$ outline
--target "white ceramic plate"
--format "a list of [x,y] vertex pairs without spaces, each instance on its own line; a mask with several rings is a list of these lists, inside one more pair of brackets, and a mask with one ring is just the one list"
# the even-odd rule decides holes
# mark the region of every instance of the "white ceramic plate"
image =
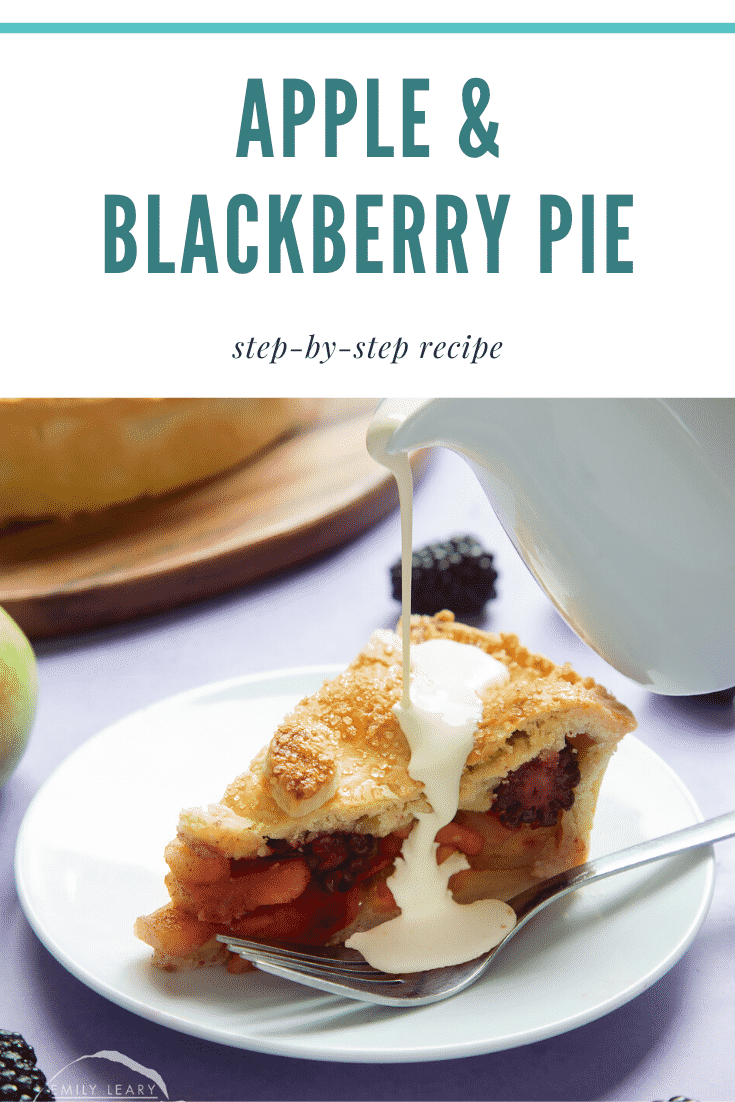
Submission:
[[[277,672],[201,687],[135,713],[86,742],[62,764],[40,790],[26,814],[17,842],[16,879],[25,914],[44,945],[75,977],[114,1002],[146,1018],[191,1035],[247,1049],[310,1059],[372,1062],[419,1061],[475,1055],[526,1044],[573,1029],[617,1008],[659,979],[684,953],[705,917],[713,889],[714,861],[710,850],[684,855],[594,884],[547,910],[542,918],[520,932],[483,980],[448,1002],[401,1010],[356,1003],[258,973],[234,976],[219,968],[167,975],[149,967],[149,949],[132,936],[135,916],[154,910],[165,901],[163,848],[173,835],[180,807],[217,801],[229,781],[244,769],[288,709],[339,668],[326,667]],[[609,767],[601,792],[592,853],[608,852],[699,821],[702,817],[680,779],[644,744],[628,735]]]

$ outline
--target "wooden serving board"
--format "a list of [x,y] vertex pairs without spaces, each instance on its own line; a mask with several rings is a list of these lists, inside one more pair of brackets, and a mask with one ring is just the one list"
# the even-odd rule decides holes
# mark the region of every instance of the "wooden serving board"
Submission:
[[[374,399],[322,400],[315,420],[295,435],[276,444],[256,458],[216,478],[160,498],[116,507],[97,515],[25,525],[0,533],[0,603],[32,639],[48,638],[126,621],[223,592],[335,547],[365,530],[398,504],[393,477],[368,456],[364,436],[376,404]],[[428,460],[425,452],[413,456],[414,473],[422,474]]]

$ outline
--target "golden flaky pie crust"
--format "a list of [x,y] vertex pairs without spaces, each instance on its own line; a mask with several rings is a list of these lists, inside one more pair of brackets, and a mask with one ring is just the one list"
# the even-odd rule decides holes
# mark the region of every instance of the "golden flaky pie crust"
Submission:
[[149,496],[157,496],[214,476],[243,461],[297,426],[303,419],[300,399],[276,398],[7,398],[0,400],[0,526],[12,521],[51,517],[66,518]]
[[[621,737],[637,726],[631,712],[594,681],[523,648],[515,635],[487,633],[455,622],[450,611],[431,617],[412,617],[411,634],[413,643],[443,637],[479,647],[508,667],[509,679],[487,689],[483,696],[483,713],[461,781],[460,810],[455,820],[480,834],[486,842],[482,854],[470,858],[471,868],[455,875],[450,886],[461,903],[480,898],[509,898],[534,882],[585,861],[599,789],[605,768]],[[246,771],[231,783],[219,804],[181,811],[177,843],[200,856],[208,853],[233,860],[268,855],[267,837],[298,844],[324,832],[342,831],[383,836],[409,826],[417,811],[429,808],[420,783],[408,776],[409,748],[392,709],[401,696],[401,640],[395,633],[379,629],[346,671],[300,702]],[[573,805],[554,827],[504,829],[487,811],[493,802],[493,791],[508,773],[538,756],[562,750],[568,739],[574,748],[581,775]],[[155,962],[167,968],[200,963],[217,956],[210,944],[184,961],[159,958]],[[172,872],[166,880],[175,907],[186,907],[187,891]],[[372,924],[370,914],[361,915],[359,928]]]

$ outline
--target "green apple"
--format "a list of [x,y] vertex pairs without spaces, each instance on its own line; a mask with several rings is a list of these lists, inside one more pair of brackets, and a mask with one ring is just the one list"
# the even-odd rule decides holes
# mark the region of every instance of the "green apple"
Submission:
[[0,787],[10,777],[26,747],[35,715],[37,692],[37,670],[35,657],[29,641],[17,625],[4,610],[0,607]]

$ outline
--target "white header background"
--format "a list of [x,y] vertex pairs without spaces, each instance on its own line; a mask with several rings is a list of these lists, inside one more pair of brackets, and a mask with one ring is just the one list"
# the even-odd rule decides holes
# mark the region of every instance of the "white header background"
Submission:
[[[735,79],[735,34],[319,35],[11,35],[0,35],[4,228],[0,257],[4,319],[0,336],[4,395],[219,394],[710,394],[732,392],[732,258],[735,248],[731,117]],[[337,354],[324,366],[291,353],[275,364],[231,358],[236,341],[282,341],[303,349],[310,335],[354,349],[359,340],[407,341],[410,352],[396,364]],[[311,196],[333,194],[345,204],[346,263],[335,275],[311,274]],[[465,240],[470,274],[436,274],[433,230],[436,193],[459,195],[470,211]],[[128,274],[104,273],[104,194],[125,193],[137,207],[138,261]],[[415,194],[427,212],[422,242],[427,274],[392,273],[392,195]],[[466,158],[459,149],[463,83],[474,76],[486,79],[492,95],[483,119],[498,122],[499,157]],[[305,274],[291,274],[284,249],[282,275],[267,271],[267,212],[270,193],[303,195],[294,222]],[[264,79],[275,157],[235,157],[247,77]],[[191,196],[203,192],[208,196],[220,272],[209,275],[201,258],[190,275],[179,273]],[[257,199],[260,221],[242,225],[241,245],[258,244],[261,257],[254,273],[238,276],[227,266],[225,217],[228,199],[242,191]],[[313,120],[296,130],[296,158],[281,157],[282,81],[286,76],[309,80],[317,96]],[[338,159],[324,158],[324,81],[328,76],[348,79],[359,94],[356,118],[338,131]],[[539,199],[546,192],[567,198],[575,216],[569,236],[554,247],[554,271],[539,273]],[[370,258],[384,261],[383,275],[355,274],[354,213],[356,193],[382,193],[385,206],[370,213],[381,237],[370,245]],[[404,77],[428,77],[431,88],[415,98],[426,119],[415,140],[431,145],[429,159],[401,158],[401,84]],[[633,274],[605,274],[605,202],[606,193],[633,194],[634,205],[619,214],[631,237],[620,243],[620,258],[633,261]],[[467,335],[503,345],[498,358],[477,363],[418,358],[419,341],[465,341]],[[511,195],[500,243],[500,273],[485,273],[485,240],[474,196],[487,193],[493,208],[500,193]],[[396,146],[392,160],[365,157],[365,81],[380,78],[381,142]],[[161,196],[161,258],[176,263],[174,275],[147,274],[146,207],[148,193]],[[596,195],[595,274],[581,272],[581,195]]]

